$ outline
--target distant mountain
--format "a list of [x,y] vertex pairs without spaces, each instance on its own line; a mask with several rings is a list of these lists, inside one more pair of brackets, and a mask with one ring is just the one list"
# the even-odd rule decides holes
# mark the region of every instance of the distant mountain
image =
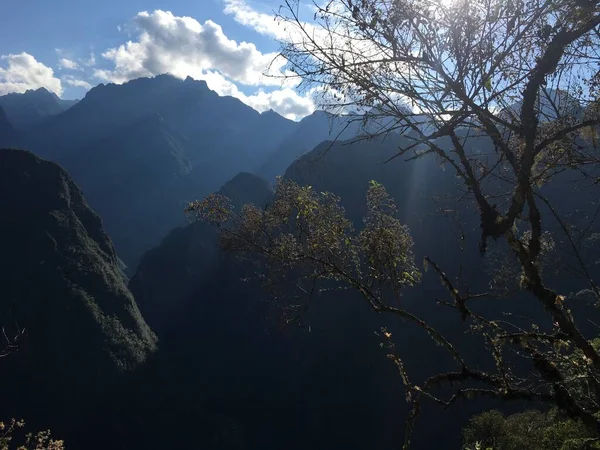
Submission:
[[0,105],[5,111],[12,124],[19,130],[23,130],[49,117],[57,115],[66,110],[75,104],[78,100],[62,100],[55,94],[42,87],[36,90],[28,90],[24,93],[11,93],[0,97]]
[[18,137],[18,133],[12,125],[8,119],[2,107],[0,107],[0,147],[11,147],[17,145]]
[[283,175],[286,168],[302,155],[310,151],[323,141],[346,140],[359,135],[362,127],[360,121],[344,118],[336,117],[324,111],[316,111],[301,120],[290,134],[275,148],[269,154],[261,165],[256,167],[256,174],[272,182],[277,175]]
[[334,117],[320,110],[298,123],[283,117],[272,110],[260,113],[235,98],[221,97],[209,89],[206,82],[189,79],[182,80],[169,75],[160,75],[153,78],[141,78],[122,84],[101,84],[90,90],[82,100],[66,109],[56,96],[43,89],[1,97],[11,108],[22,130],[19,145],[65,167],[83,191],[92,208],[103,218],[106,229],[113,239],[118,253],[132,273],[144,252],[156,245],[171,229],[185,224],[182,211],[186,203],[216,190],[239,172],[252,172],[272,182],[279,175],[299,156],[311,150],[324,140],[347,139],[357,135],[361,127],[360,121]]
[[[184,224],[183,209],[186,203],[214,191],[241,171],[251,171],[268,159],[296,129],[299,125],[271,111],[261,114],[235,98],[219,96],[208,88],[204,81],[182,80],[169,75],[162,75],[152,78],[142,78],[120,85],[102,84],[90,90],[82,100],[67,110],[27,129],[25,146],[41,156],[63,165],[82,188],[91,206],[103,217],[107,231],[114,240],[118,253],[128,266],[135,267],[143,253],[158,243],[171,229]],[[309,136],[313,134],[309,128],[304,130]]]
[[71,154],[64,164],[74,173],[89,202],[101,215],[121,257],[129,264],[154,245],[162,235],[184,220],[183,208],[176,194],[182,181],[190,172],[192,168],[186,151],[188,143],[185,137],[173,130],[159,114],[153,113],[83,146],[80,150]]
[[[236,421],[242,433],[244,446],[234,447],[260,450],[322,448],[398,448],[402,438],[402,426],[391,426],[402,422],[407,413],[400,381],[392,365],[379,350],[379,338],[373,333],[385,325],[403,342],[410,342],[409,361],[419,360],[416,378],[447,363],[424,335],[390,317],[373,313],[354,291],[342,291],[314,294],[305,313],[299,313],[301,328],[292,323],[280,330],[277,319],[282,312],[253,276],[262,269],[218,250],[215,229],[204,223],[195,222],[173,232],[156,248],[145,255],[129,285],[149,323],[156,329],[167,353],[175,355],[170,365],[177,373],[169,375],[177,380],[193,380],[194,386],[188,399],[193,403],[207,401],[206,406]],[[398,137],[385,142],[335,143],[324,142],[292,164],[284,175],[320,190],[330,190],[340,195],[348,214],[359,227],[365,208],[365,193],[371,179],[388,184],[397,202],[403,221],[409,223],[417,241],[418,261],[425,253],[455,265],[454,242],[447,239],[448,222],[437,210],[432,195],[454,192],[456,179],[451,172],[431,180],[430,173],[439,169],[435,160],[425,160],[409,164],[399,160],[382,165],[406,141]],[[232,199],[235,206],[250,202],[266,207],[272,194],[266,181],[248,174],[239,174],[219,191]],[[429,283],[408,293],[406,299],[412,311],[436,313],[435,301],[419,301],[444,295],[443,289],[432,274]],[[451,421],[415,444],[416,449],[429,448],[450,430],[454,432],[450,441],[460,446],[459,421],[472,412],[467,406],[456,421]],[[170,400],[147,406],[156,417],[173,407]],[[443,329],[451,329],[457,325],[452,318],[440,317],[435,323]],[[427,411],[423,422],[443,422],[441,413],[432,415]],[[362,433],[347,433],[358,426]],[[191,354],[202,354],[200,363]]]
[[[208,274],[217,261],[218,252],[215,243],[216,236],[212,227],[199,221],[171,231],[158,247],[146,253],[129,285],[145,318],[153,329],[159,333],[167,330],[181,319],[181,315],[189,306],[188,302],[200,280]],[[263,208],[272,196],[272,190],[270,184],[251,173],[240,173],[222,187],[218,192],[231,199],[234,206],[239,209],[248,202]],[[168,279],[164,279],[163,272],[165,266],[169,266],[171,275]]]
[[[572,116],[580,120],[584,112],[584,109],[577,99],[564,90],[546,89],[542,89],[539,94],[534,106],[534,110],[537,114],[541,122],[549,122],[561,117]],[[510,122],[515,120],[520,121],[521,110],[523,102],[516,102],[498,113],[500,117]]]
[[4,409],[20,417],[29,417],[32,424],[43,424],[59,431],[74,428],[85,415],[94,411],[95,406],[119,379],[121,375],[141,365],[156,348],[156,338],[142,317],[128,288],[111,241],[104,231],[101,220],[88,206],[80,190],[64,169],[29,152],[18,150],[0,150],[0,324],[9,336],[22,328],[26,332],[15,354],[9,355],[2,367],[3,381],[0,391]]

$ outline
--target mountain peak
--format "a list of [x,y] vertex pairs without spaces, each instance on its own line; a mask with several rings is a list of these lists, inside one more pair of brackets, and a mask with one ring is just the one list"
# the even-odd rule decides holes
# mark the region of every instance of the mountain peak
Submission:
[[205,80],[197,80],[189,76],[187,76],[184,81],[184,83],[190,85],[194,85],[200,88],[209,89],[208,85]]
[[219,189],[219,193],[227,197],[231,200],[234,207],[239,208],[248,203],[255,203],[256,206],[263,207],[266,202],[272,197],[272,189],[270,184],[262,178],[254,174],[247,172],[240,172]]
[[44,87],[40,87],[36,89],[29,89],[24,92],[23,95],[43,94],[51,94],[51,92]]
[[57,95],[44,87],[34,89],[30,89],[22,93],[11,93],[0,97],[0,105],[4,110],[9,120],[15,128],[22,130],[51,116],[54,116],[64,111],[74,104],[73,101],[68,101],[60,99]]

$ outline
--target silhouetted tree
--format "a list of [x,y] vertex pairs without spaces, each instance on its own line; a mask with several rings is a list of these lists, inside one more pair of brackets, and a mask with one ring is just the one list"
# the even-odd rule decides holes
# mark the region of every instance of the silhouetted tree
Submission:
[[[299,80],[304,88],[320,95],[321,106],[340,114],[352,113],[366,124],[371,136],[401,131],[412,143],[399,150],[396,156],[411,159],[433,156],[452,168],[464,186],[463,202],[472,201],[479,210],[481,233],[478,250],[485,259],[489,240],[505,242],[517,282],[508,294],[525,293],[544,307],[550,318],[526,328],[487,318],[471,309],[472,300],[497,293],[476,291],[430,258],[425,261],[440,277],[450,299],[437,301],[455,310],[471,330],[484,340],[496,364],[495,370],[483,371],[474,367],[450,342],[421,318],[415,317],[390,300],[405,286],[418,282],[419,276],[413,265],[409,232],[393,218],[393,211],[381,186],[372,186],[364,230],[355,235],[333,195],[279,181],[274,204],[266,212],[249,206],[238,215],[216,196],[190,205],[189,210],[221,225],[223,244],[228,249],[262,255],[269,271],[279,279],[324,279],[357,289],[376,311],[387,311],[419,323],[456,360],[456,371],[439,373],[418,384],[409,379],[399,356],[391,352],[400,370],[413,408],[410,425],[418,412],[419,400],[425,396],[447,407],[457,399],[479,395],[546,402],[577,418],[596,434],[600,432],[600,356],[565,304],[566,295],[551,288],[542,269],[545,258],[558,239],[571,250],[573,277],[596,305],[600,300],[600,290],[582,253],[591,239],[597,214],[590,210],[588,222],[568,223],[544,192],[568,176],[581,189],[593,189],[600,180],[598,175],[597,128],[599,121],[600,3],[568,0],[337,0],[314,4],[314,22],[304,22],[299,2],[288,0],[278,15],[289,33],[281,51],[288,63],[283,77]],[[525,376],[517,374],[506,355],[516,353],[530,360],[534,370]],[[478,387],[459,387],[448,399],[436,396],[435,386],[476,381]]]

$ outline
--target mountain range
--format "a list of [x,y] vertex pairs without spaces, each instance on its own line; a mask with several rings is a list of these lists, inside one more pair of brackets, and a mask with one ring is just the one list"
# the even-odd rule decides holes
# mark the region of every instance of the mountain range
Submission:
[[24,130],[33,125],[42,121],[51,116],[55,116],[65,111],[79,101],[77,100],[64,100],[60,98],[55,94],[42,87],[35,90],[28,90],[22,94],[16,93],[10,93],[0,97],[0,106],[5,112],[13,126],[18,129]]
[[[11,335],[24,329],[25,342],[8,358],[1,393],[3,414],[18,414],[40,428],[49,426],[74,449],[98,450],[108,448],[135,449],[194,448],[217,450],[393,449],[401,446],[407,407],[401,379],[375,332],[385,327],[393,334],[410,375],[417,381],[434,372],[452,369],[453,361],[416,328],[391,316],[374,313],[355,291],[327,291],[310,298],[306,311],[293,323],[282,322],[281,308],[255,278],[257,265],[219,250],[216,230],[206,223],[185,221],[184,209],[188,202],[215,191],[228,196],[236,209],[249,202],[264,208],[272,201],[274,180],[277,175],[339,196],[348,217],[359,230],[366,210],[365,195],[372,179],[384,185],[398,206],[399,219],[411,229],[417,262],[426,256],[474,281],[472,290],[487,290],[487,266],[477,250],[480,216],[471,203],[454,201],[464,193],[454,173],[432,158],[407,162],[393,156],[411,140],[399,132],[382,140],[355,140],[364,130],[356,117],[335,118],[321,110],[295,123],[270,110],[261,114],[234,98],[217,96],[204,82],[165,75],[94,87],[76,104],[64,104],[40,90],[0,97],[0,144],[29,150],[0,149],[0,324]],[[464,333],[459,318],[433,301],[448,294],[434,271],[428,271],[421,284],[406,291],[403,306],[452,338],[469,355],[484,354],[480,344]],[[460,429],[475,412],[497,406],[507,412],[519,410],[523,405],[502,405],[488,400],[460,405],[450,413],[426,406],[416,430],[413,448],[461,448]],[[558,213],[571,207],[582,209],[600,196],[600,188],[586,197],[571,189],[569,179],[543,192],[554,200]],[[483,158],[494,149],[486,135],[464,137],[469,153]],[[535,303],[515,301],[512,311],[527,318],[545,314]],[[488,315],[501,317],[502,304],[494,299],[476,306]],[[555,270],[552,282],[569,293],[570,274]],[[50,98],[64,109],[48,108]],[[582,305],[573,304],[572,313],[577,315]]]
[[[272,180],[300,155],[324,140],[339,135],[345,124],[336,122],[326,113],[317,112],[297,123],[289,120],[272,111],[259,113],[233,97],[220,97],[208,88],[205,82],[191,79],[180,80],[168,74],[151,78],[142,78],[120,85],[100,85],[91,89],[81,101],[69,105],[57,102],[56,97],[43,89],[0,97],[0,107],[4,106],[8,120],[20,133],[18,145],[59,164],[67,170],[82,189],[91,206],[100,214],[121,258],[133,271],[143,253],[155,245],[173,228],[185,223],[181,211],[185,203],[214,191],[241,171],[253,172]],[[15,138],[0,130],[0,143],[15,145]],[[342,136],[350,137],[357,132],[345,130]]]

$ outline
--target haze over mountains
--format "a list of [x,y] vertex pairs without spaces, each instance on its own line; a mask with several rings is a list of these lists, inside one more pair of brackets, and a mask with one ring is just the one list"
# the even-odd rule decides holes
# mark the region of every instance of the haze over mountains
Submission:
[[[73,105],[57,102],[55,96],[42,89],[21,94],[11,94],[0,98],[9,122],[20,132],[19,145],[65,167],[81,187],[91,206],[101,215],[121,257],[128,266],[135,266],[144,251],[157,244],[172,227],[183,224],[182,207],[189,201],[214,191],[240,171],[253,172],[272,180],[297,157],[329,137],[338,135],[345,124],[339,122],[331,124],[329,114],[318,112],[296,123],[270,111],[261,114],[233,97],[220,97],[208,88],[205,82],[191,79],[181,80],[167,74],[151,78],[142,78],[120,85],[100,85],[90,90],[83,100]],[[354,131],[346,130],[343,137],[350,137]]]
[[18,129],[25,129],[30,126],[40,122],[51,116],[57,115],[66,110],[78,102],[78,100],[64,100],[60,98],[55,94],[42,87],[35,90],[28,90],[24,93],[11,93],[0,97],[0,107],[4,110],[13,126]]

